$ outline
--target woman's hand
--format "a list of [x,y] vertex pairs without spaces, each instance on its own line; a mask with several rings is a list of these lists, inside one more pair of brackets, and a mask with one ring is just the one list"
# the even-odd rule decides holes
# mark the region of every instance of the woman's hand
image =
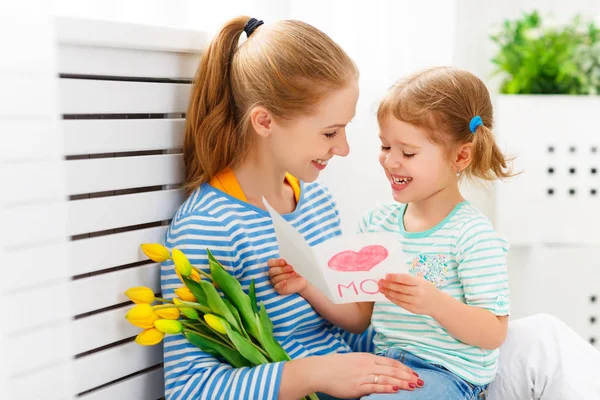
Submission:
[[322,361],[326,370],[322,374],[322,386],[318,391],[337,397],[359,397],[373,393],[393,393],[399,390],[413,390],[424,385],[415,372],[397,360],[368,353],[350,353],[324,356]]
[[272,284],[276,292],[281,295],[287,295],[295,293],[300,293],[305,290],[308,286],[306,279],[302,277],[293,270],[295,269],[283,259],[270,259],[267,263],[269,270],[269,276]]
[[430,282],[423,278],[412,276],[408,274],[387,274],[385,279],[379,281],[379,287],[381,292],[389,300],[408,311],[416,314],[432,316],[433,313],[444,299],[440,294],[443,293]]
[[[394,393],[400,390],[414,390],[424,385],[424,383],[413,370],[396,360],[367,353],[346,353],[312,357],[291,361],[286,363],[281,383],[279,399],[284,400],[300,397],[307,394],[306,390],[325,393],[338,398],[357,398],[374,393]],[[307,386],[302,391],[298,386],[298,382],[306,382]]]

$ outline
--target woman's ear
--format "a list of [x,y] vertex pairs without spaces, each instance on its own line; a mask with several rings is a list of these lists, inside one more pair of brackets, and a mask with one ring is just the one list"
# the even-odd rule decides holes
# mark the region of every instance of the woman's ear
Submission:
[[255,106],[250,111],[250,121],[253,128],[255,132],[259,135],[263,137],[267,137],[272,134],[273,124],[273,119],[270,112],[265,108],[261,106]]
[[454,165],[462,172],[469,166],[472,161],[473,143],[467,143],[460,145],[457,149],[455,153],[454,160]]

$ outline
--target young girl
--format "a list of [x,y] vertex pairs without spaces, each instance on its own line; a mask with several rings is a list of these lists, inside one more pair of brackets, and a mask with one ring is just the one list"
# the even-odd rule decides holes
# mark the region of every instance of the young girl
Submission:
[[[410,274],[391,274],[380,282],[380,290],[390,302],[362,303],[335,305],[299,276],[282,260],[270,260],[272,282],[279,294],[297,291],[326,319],[352,332],[361,332],[371,324],[376,332],[376,352],[400,361],[414,370],[421,379],[416,384],[424,387],[414,392],[404,391],[393,394],[373,394],[368,399],[470,399],[484,397],[489,384],[497,372],[499,348],[506,336],[510,306],[506,266],[507,244],[494,230],[488,219],[463,198],[459,190],[459,182],[462,177],[477,178],[488,181],[511,176],[505,158],[499,150],[492,135],[493,117],[490,96],[483,82],[468,72],[454,68],[444,67],[425,70],[397,83],[381,103],[377,114],[380,127],[381,152],[379,159],[391,187],[395,203],[380,205],[369,212],[360,223],[360,232],[388,231],[396,234],[405,253],[409,255]],[[378,382],[387,378],[375,377]]]

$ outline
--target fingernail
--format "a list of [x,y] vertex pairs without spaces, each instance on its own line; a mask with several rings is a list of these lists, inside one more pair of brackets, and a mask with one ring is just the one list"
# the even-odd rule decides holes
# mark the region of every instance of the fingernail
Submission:
[[420,376],[415,372],[413,372],[413,376],[414,374],[417,378],[418,377]]
[[409,382],[409,388],[411,389],[415,389],[416,387],[416,385],[415,384],[411,382],[410,384]]
[[424,385],[424,381],[420,379],[418,379],[417,382],[418,386],[420,387]]
[[396,391],[398,391],[399,390],[399,386],[393,386],[393,390]]

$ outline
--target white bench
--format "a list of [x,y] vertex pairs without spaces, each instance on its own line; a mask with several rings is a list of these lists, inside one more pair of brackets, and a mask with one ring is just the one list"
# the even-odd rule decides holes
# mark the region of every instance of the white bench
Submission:
[[[31,155],[24,151],[20,166],[2,174],[16,186],[17,193],[2,199],[6,205],[18,204],[2,221],[17,232],[3,237],[3,267],[15,270],[3,284],[9,306],[13,308],[9,315],[25,324],[0,331],[7,356],[1,361],[8,370],[4,375],[14,398],[79,398],[89,400],[112,399],[158,399],[164,396],[162,360],[162,346],[142,347],[132,341],[139,331],[123,318],[130,303],[123,293],[130,286],[147,286],[160,293],[159,265],[148,260],[139,249],[139,243],[162,242],[166,226],[183,199],[183,193],[179,188],[183,175],[182,146],[184,119],[191,81],[208,37],[206,33],[119,23],[60,18],[48,32],[55,35],[58,45],[53,51],[59,79],[46,78],[57,95],[60,120],[48,119],[45,124],[57,123],[50,140],[37,122],[20,123],[15,149],[40,142],[50,144],[57,139],[64,144],[52,154],[52,161],[25,162]],[[39,201],[39,190],[53,193],[52,201]],[[35,224],[45,226],[40,233]],[[39,187],[34,192],[26,187]]]

